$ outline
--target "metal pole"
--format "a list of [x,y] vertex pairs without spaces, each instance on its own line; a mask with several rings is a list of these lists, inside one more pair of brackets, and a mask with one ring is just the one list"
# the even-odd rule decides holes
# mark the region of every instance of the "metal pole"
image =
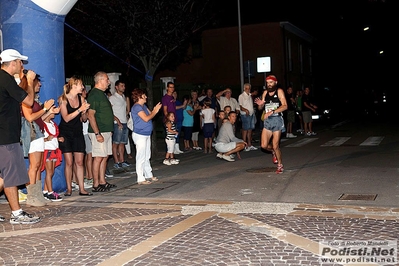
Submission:
[[240,80],[241,84],[240,84],[242,91],[243,89],[244,80],[243,65],[242,46],[242,41],[241,28],[241,24],[240,7],[240,0],[237,0],[238,6],[238,20],[239,38],[239,47],[240,65]]

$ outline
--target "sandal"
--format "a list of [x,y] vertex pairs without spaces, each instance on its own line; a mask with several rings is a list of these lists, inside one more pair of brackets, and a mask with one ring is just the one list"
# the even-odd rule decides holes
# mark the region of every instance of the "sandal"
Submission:
[[159,180],[157,177],[153,177],[151,178],[146,178],[146,180],[151,182],[155,182]]
[[116,188],[117,186],[117,185],[106,182],[105,184],[99,184],[105,187],[106,188]]
[[79,192],[79,195],[82,196],[91,196],[94,195],[90,192],[86,192],[86,193]]
[[110,189],[105,186],[105,184],[101,185],[101,184],[96,187],[93,186],[92,188],[92,192],[106,192],[110,190]]
[[140,185],[145,185],[150,184],[153,182],[146,180],[145,181],[139,182],[137,183]]

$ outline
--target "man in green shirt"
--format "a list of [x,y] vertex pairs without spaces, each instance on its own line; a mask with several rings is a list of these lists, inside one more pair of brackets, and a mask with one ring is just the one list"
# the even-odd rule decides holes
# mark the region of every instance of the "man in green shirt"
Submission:
[[113,125],[114,117],[112,107],[105,93],[106,90],[110,84],[109,76],[104,72],[100,72],[95,73],[94,80],[95,84],[93,89],[90,92],[87,98],[88,103],[90,103],[90,108],[88,112],[89,125],[88,132],[92,144],[93,170],[92,168],[93,176],[93,187],[92,192],[103,192],[115,187],[115,185],[106,182],[105,177],[108,156],[112,154],[112,134],[114,126]]

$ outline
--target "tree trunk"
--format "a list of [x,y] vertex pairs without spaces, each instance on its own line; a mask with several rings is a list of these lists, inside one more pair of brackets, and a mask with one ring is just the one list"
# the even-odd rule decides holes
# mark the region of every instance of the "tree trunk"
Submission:
[[[148,107],[152,112],[154,104],[153,91],[153,81],[151,80],[146,80],[147,88],[146,87],[147,93],[147,103]],[[151,138],[151,150],[152,158],[156,155],[158,151],[157,144],[156,124],[156,121],[155,116],[152,121],[153,125],[153,132]]]

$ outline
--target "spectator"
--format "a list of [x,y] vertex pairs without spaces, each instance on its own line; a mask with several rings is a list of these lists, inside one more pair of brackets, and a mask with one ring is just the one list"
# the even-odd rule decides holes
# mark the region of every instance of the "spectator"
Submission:
[[[132,96],[128,97],[126,97],[128,114],[128,120],[127,124],[129,133],[128,134],[128,142],[125,146],[125,149],[127,154],[127,158],[129,159],[133,159],[131,145],[132,141],[131,137],[133,126],[133,121],[132,121],[130,112],[131,108],[131,98]],[[130,128],[129,125],[129,118],[130,120]]]
[[230,155],[234,153],[238,153],[248,145],[243,140],[236,137],[233,130],[233,126],[236,121],[237,117],[237,112],[231,111],[228,116],[228,122],[223,123],[221,127],[218,135],[216,141],[215,148],[218,153],[216,156],[230,162],[235,161]]
[[176,106],[176,115],[175,113],[176,119],[176,127],[178,134],[176,137],[176,142],[174,150],[174,154],[179,154],[184,152],[182,150],[181,152],[179,145],[180,141],[181,129],[182,131],[183,114],[184,108],[185,108],[188,102],[188,100],[184,100],[183,103],[178,99],[177,91],[175,90],[172,94],[175,100]]
[[132,137],[134,142],[136,146],[136,165],[137,183],[141,185],[150,184],[154,181],[159,180],[153,176],[152,169],[150,162],[151,154],[151,136],[153,129],[153,125],[152,120],[162,107],[161,102],[157,103],[152,111],[149,110],[146,104],[147,100],[147,97],[144,90],[137,88],[133,90],[133,94],[132,98],[134,103],[131,109],[131,114],[133,118],[134,125]]
[[[21,166],[25,164],[23,152],[20,147],[21,129],[21,103],[31,107],[34,103],[35,95],[33,82],[37,73],[31,70],[27,72],[26,77],[28,86],[26,91],[19,87],[15,80],[14,75],[22,74],[23,66],[23,61],[28,59],[28,57],[20,54],[19,52],[13,49],[7,49],[1,52],[0,57],[1,70],[0,71],[0,170],[0,191],[4,191],[7,200],[11,210],[10,224],[33,224],[39,222],[41,218],[23,211],[18,200],[18,186],[27,184],[29,180],[28,174],[26,168]],[[4,217],[0,215],[0,222],[6,221]]]
[[127,123],[129,112],[127,108],[127,101],[125,95],[125,83],[119,80],[115,82],[115,93],[109,97],[109,101],[111,102],[114,119],[112,139],[112,152],[114,160],[114,168],[118,169],[125,167],[129,167],[130,165],[124,158],[125,150],[125,146],[128,142],[128,132]]
[[304,93],[302,97],[302,113],[304,125],[304,132],[305,130],[307,136],[313,136],[317,134],[313,131],[312,124],[313,120],[312,119],[312,112],[316,112],[316,110],[318,107],[314,104],[312,96],[310,94],[310,89],[311,88],[307,87],[304,89]]
[[[192,138],[192,132],[193,128],[194,120],[193,116],[195,111],[194,111],[193,107],[190,102],[184,109],[183,114],[183,118],[182,127],[184,131],[184,144],[185,146],[184,151],[189,151],[193,149],[190,146],[190,141]],[[185,95],[184,97],[184,101],[189,101],[190,99],[189,95]]]
[[72,196],[72,179],[74,170],[78,182],[79,190],[79,195],[83,196],[87,196],[91,194],[84,189],[84,165],[85,143],[83,132],[83,127],[82,123],[88,119],[88,115],[87,111],[90,106],[81,95],[84,88],[81,78],[76,77],[71,77],[64,86],[63,94],[59,97],[59,101],[61,117],[59,128],[59,136],[64,138],[64,141],[59,143],[59,147],[64,156],[65,164],[64,172],[66,181],[67,189],[63,196]]
[[111,104],[105,92],[110,84],[109,76],[105,72],[99,71],[94,76],[94,80],[95,84],[93,89],[89,93],[87,100],[90,105],[90,109],[88,110],[89,128],[88,130],[92,145],[93,169],[92,168],[93,176],[93,185],[92,192],[102,192],[109,191],[110,188],[116,188],[115,184],[108,183],[105,178],[108,156],[112,154],[112,132],[114,129],[113,123],[114,117]]
[[[43,206],[47,204],[42,192],[41,169],[43,160],[44,144],[44,136],[43,132],[44,128],[44,124],[42,119],[50,115],[49,109],[54,106],[54,99],[50,99],[44,103],[43,107],[39,100],[39,93],[41,86],[39,75],[36,75],[34,80],[35,100],[33,106],[28,106],[22,103],[21,107],[23,116],[22,121],[23,128],[21,137],[24,150],[24,156],[29,158],[29,166],[28,173],[30,181],[27,187],[27,199],[26,204],[33,206]],[[20,87],[26,89],[27,81],[25,77],[21,77]],[[30,132],[27,135],[26,132]]]
[[228,117],[224,111],[220,111],[222,112],[219,112],[218,119],[218,131],[219,131],[222,125],[225,121],[224,120],[228,118],[226,117]]
[[296,101],[293,93],[293,89],[292,86],[288,86],[285,96],[287,103],[287,108],[286,112],[287,116],[287,122],[286,137],[289,138],[296,138],[297,136],[292,133],[293,131],[293,124],[295,123],[295,119],[296,105],[295,107]]
[[251,83],[244,83],[244,90],[239,96],[238,100],[240,107],[240,114],[242,125],[242,135],[243,141],[248,144],[244,151],[258,150],[252,144],[252,132],[255,127],[255,119],[254,105],[251,94]]
[[[208,100],[210,100],[211,101],[210,108],[215,110],[215,116],[218,117],[218,103],[216,98],[213,94],[213,89],[209,88],[206,90],[206,94],[205,96],[201,101],[200,99],[200,103],[203,107],[205,101]],[[217,121],[215,121],[214,130],[212,137],[212,140],[215,139],[216,132],[218,129],[218,125]]]
[[231,107],[231,110],[235,111],[238,115],[240,111],[240,107],[236,99],[231,96],[232,95],[232,91],[230,88],[226,88],[226,89],[216,94],[216,97],[219,103],[221,111],[222,110],[224,110],[224,107],[228,105],[229,106]]
[[252,87],[251,90],[251,94],[255,116],[255,130],[252,131],[252,143],[256,143],[260,140],[254,139],[255,131],[256,130],[262,126],[263,126],[263,121],[261,121],[261,116],[262,112],[259,111],[258,108],[257,104],[255,103],[255,99],[259,97],[259,88],[255,87]]
[[[170,112],[174,113],[176,117],[176,102],[174,96],[173,98],[173,93],[175,90],[175,84],[172,82],[167,82],[166,94],[162,97],[162,107],[164,119],[164,123],[166,120],[167,114]],[[178,122],[177,120],[176,123]]]
[[[85,121],[82,120],[82,126],[85,143],[84,167],[85,171],[84,186],[85,189],[90,188],[93,186],[92,162],[93,161],[92,154],[92,148],[91,141],[89,137],[88,132],[89,121],[88,119]],[[83,89],[81,95],[86,101],[88,93],[87,89]]]
[[302,94],[303,94],[302,90],[298,90],[297,92],[296,90],[296,100],[295,98],[296,104],[296,113],[298,117],[299,128],[296,130],[301,134],[305,133],[304,132],[303,125],[302,106]]
[[169,112],[166,117],[165,128],[166,134],[165,138],[165,142],[167,147],[165,158],[163,162],[163,164],[168,165],[177,164],[180,162],[174,158],[174,151],[176,140],[176,136],[177,136],[179,132],[177,131],[176,126],[174,122],[175,118],[173,113]]
[[211,106],[211,101],[210,99],[206,99],[203,104],[203,108],[200,112],[201,123],[199,124],[201,125],[204,137],[204,153],[212,153],[212,137],[215,130],[215,126],[216,120],[215,111]]
[[47,200],[58,202],[63,200],[61,196],[53,190],[52,184],[52,180],[54,173],[55,168],[61,164],[62,158],[62,153],[59,147],[59,142],[63,142],[64,138],[59,136],[59,129],[57,125],[54,121],[55,114],[59,114],[60,108],[56,108],[52,107],[53,111],[43,120],[44,124],[44,148],[43,161],[41,171],[46,171],[45,181],[43,195]]
[[190,103],[194,110],[193,119],[192,137],[191,139],[193,143],[193,149],[196,150],[202,150],[202,148],[200,147],[198,142],[199,138],[199,133],[201,129],[200,113],[201,107],[200,103],[198,99],[198,93],[195,89],[191,91],[191,96]]

